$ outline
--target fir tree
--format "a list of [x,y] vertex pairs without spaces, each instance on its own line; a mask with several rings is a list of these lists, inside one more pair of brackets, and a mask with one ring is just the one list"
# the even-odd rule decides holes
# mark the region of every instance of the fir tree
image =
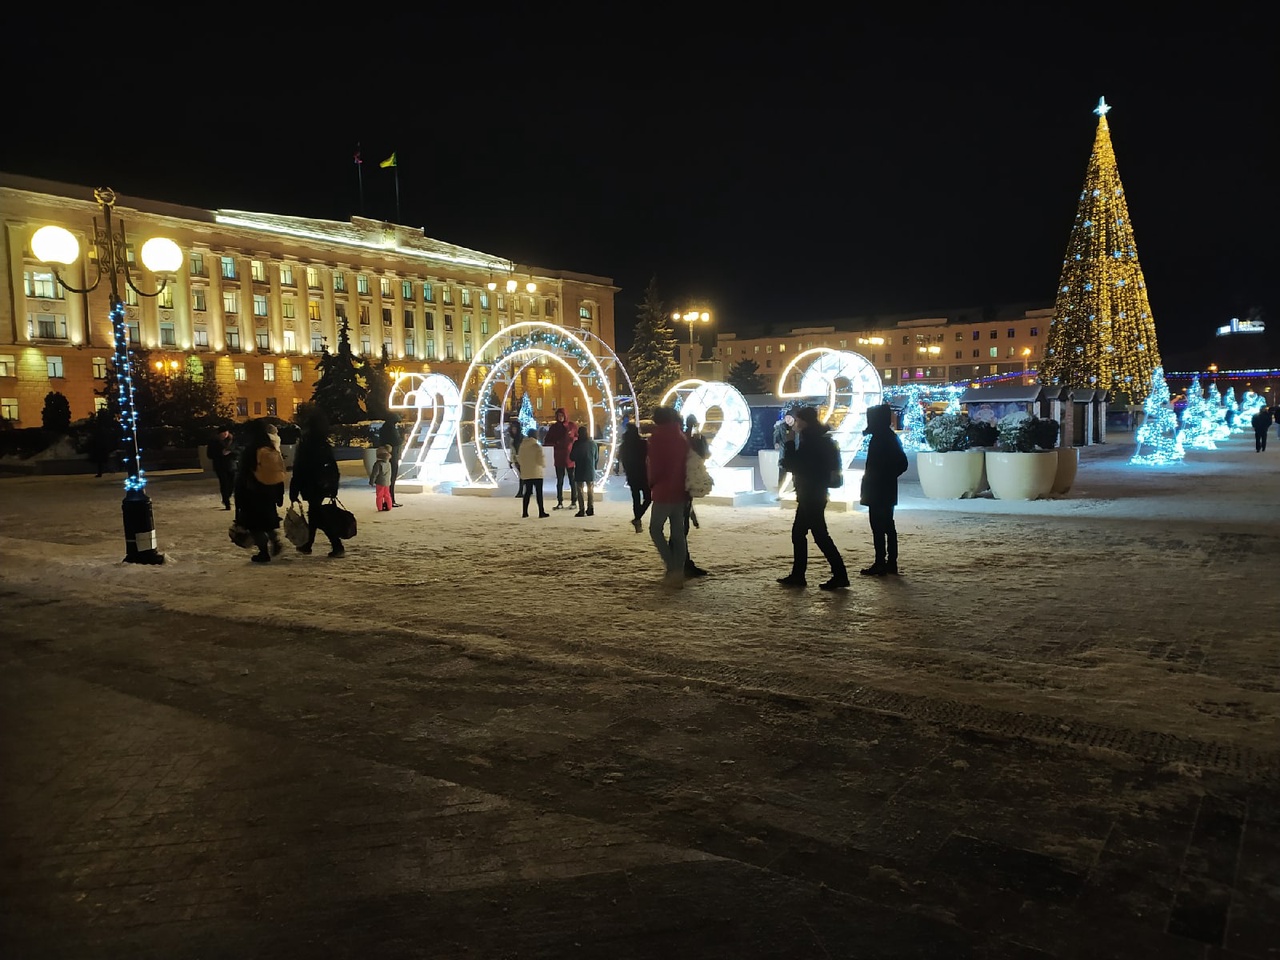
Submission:
[[[203,364],[198,368],[189,361],[180,374],[160,374],[153,368],[148,350],[130,347],[130,353],[137,441],[143,449],[175,444],[191,446],[205,443],[214,425],[235,419],[233,404],[225,399],[217,380],[203,377]],[[108,415],[119,423],[120,410],[116,368],[113,360],[107,364],[104,386],[97,394],[105,398]]]
[[520,425],[522,435],[527,436],[529,430],[533,429],[536,430],[538,425],[529,394],[525,393],[522,398],[518,415],[518,421]]
[[678,340],[669,323],[669,318],[660,298],[656,278],[649,281],[643,300],[639,306],[632,347],[628,354],[627,366],[636,394],[636,412],[638,417],[650,412],[658,406],[664,394],[681,379],[681,370],[674,358]]
[[745,358],[732,365],[727,375],[727,383],[735,388],[745,396],[764,394],[768,392],[768,386],[763,376],[759,372],[759,364],[751,358]]
[[1144,404],[1144,420],[1136,435],[1136,450],[1130,462],[1134,464],[1165,464],[1179,461],[1184,458],[1182,435],[1170,399],[1170,393],[1161,367],[1157,367],[1152,374],[1152,386]]
[[1186,400],[1181,419],[1181,431],[1183,444],[1186,448],[1212,450],[1216,449],[1214,438],[1214,420],[1212,407],[1201,386],[1197,375],[1193,379],[1186,392]]
[[313,389],[312,402],[332,424],[349,424],[359,422],[365,418],[362,406],[367,391],[360,380],[356,359],[352,353],[349,336],[349,323],[345,317],[341,319],[338,331],[338,345],[336,353],[329,353],[325,346],[316,365],[320,376]]
[[387,405],[390,397],[392,382],[388,349],[384,343],[379,360],[375,361],[366,360],[359,365],[359,373],[362,377],[365,390],[365,407],[368,420],[385,420],[390,412]]
[[932,447],[925,438],[924,429],[926,421],[921,386],[913,384],[906,388],[902,413],[901,431],[899,438],[905,452],[930,451]]
[[69,430],[71,423],[71,410],[69,402],[65,396],[58,392],[50,392],[45,397],[42,412],[42,426],[46,431],[65,433]]
[[1151,389],[1152,371],[1161,364],[1154,325],[1126,201],[1110,139],[1105,100],[1101,100],[1095,111],[1100,119],[1057,290],[1054,319],[1050,324],[1045,355],[1039,367],[1042,382],[1078,388],[1102,388],[1113,396],[1120,391],[1134,398],[1145,398]]

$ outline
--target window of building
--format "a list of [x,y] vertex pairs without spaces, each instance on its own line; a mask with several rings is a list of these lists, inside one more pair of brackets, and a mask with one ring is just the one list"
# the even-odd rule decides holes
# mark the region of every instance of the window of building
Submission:
[[283,348],[286,353],[295,353],[297,348],[296,337],[294,330],[285,330],[283,333]]
[[989,356],[992,358],[997,358],[999,355],[999,347],[991,347],[989,351]]
[[296,319],[296,302],[292,297],[282,299],[281,305],[282,311],[282,318],[287,319]]
[[56,279],[51,271],[24,271],[24,283],[26,296],[39,299],[64,299],[63,287]]
[[312,321],[321,321],[321,305],[319,301],[315,300],[308,300],[308,318]]
[[259,351],[268,352],[271,350],[270,337],[269,331],[262,329],[255,329],[255,342],[256,346]]
[[393,324],[393,310],[389,307],[382,307],[382,321],[384,325],[389,326]]
[[251,277],[254,282],[266,282],[266,266],[264,261],[256,259],[252,259],[250,263],[251,265]]
[[499,311],[506,311],[506,301],[505,294],[500,293],[496,295],[496,309]]
[[267,295],[263,294],[253,294],[253,312],[255,317],[266,317],[268,314]]
[[392,338],[389,334],[383,336],[382,348],[387,358],[393,355],[394,346]]
[[159,326],[160,336],[160,345],[166,347],[176,347],[176,337],[175,324],[171,322],[161,322]]
[[[786,345],[785,343],[779,345],[779,353],[785,353]],[[812,346],[812,344],[809,345]]]
[[963,355],[963,350],[955,350],[955,359],[958,360],[962,359]]
[[275,363],[263,363],[263,378],[264,382],[275,382]]
[[444,314],[444,331],[449,333],[453,332],[453,318],[452,314]]
[[383,298],[391,298],[393,295],[392,279],[388,277],[380,277],[380,293]]
[[321,353],[325,348],[324,337],[318,332],[313,332],[311,335],[311,351],[314,353]]
[[361,295],[366,295],[370,294],[370,286],[368,276],[361,274],[357,274],[356,281],[357,293]]
[[482,316],[480,320],[480,334],[487,337],[489,333],[489,318]]
[[234,379],[238,382],[246,382],[247,380],[246,363],[238,361],[234,363],[233,368]]
[[139,322],[135,319],[126,322],[125,326],[127,339],[132,344],[141,344]]
[[156,300],[160,308],[167,309],[173,309],[173,285],[166,284],[157,294]]
[[431,331],[435,329],[434,322],[435,317],[433,311],[426,311],[425,316],[425,324],[426,330]]
[[765,345],[765,350],[766,354],[770,354],[773,352],[772,348],[772,344]]
[[1008,328],[1006,336],[1010,339],[1014,338],[1016,332],[1014,328]]
[[220,258],[220,270],[222,278],[227,279],[237,279],[235,258],[227,255]]
[[321,288],[319,270],[309,265],[306,269],[306,280],[308,289],[317,290]]
[[302,380],[302,366],[296,363],[292,365],[291,372],[292,381],[299,384]]
[[489,295],[487,291],[480,291],[479,296],[479,305],[482,310],[489,310]]
[[469,362],[472,358],[472,344],[470,339],[466,338],[463,342],[463,359]]
[[1038,337],[1038,327],[1031,327],[1029,333],[1030,337]]
[[229,351],[238,352],[241,348],[241,343],[239,331],[235,329],[227,329],[226,334],[227,348]]
[[999,368],[998,364],[991,364],[989,367],[989,373],[994,375],[999,373]]
[[592,304],[585,303],[580,305],[579,314],[580,319],[585,319],[589,320],[592,319]]
[[95,396],[93,400],[95,413],[107,409],[107,400],[105,397]]
[[433,291],[433,284],[429,282],[424,282],[423,287],[423,297],[425,302],[434,302]]
[[413,309],[404,309],[403,314],[404,328],[408,330],[414,329],[416,324],[416,317]]
[[360,348],[362,355],[369,356],[371,353],[371,336],[366,332],[360,337]]
[[972,331],[971,339],[975,341],[980,340],[981,332],[977,330]]
[[[107,362],[105,357],[95,357],[91,359],[92,375],[95,379],[105,379],[107,370],[106,371]],[[8,358],[11,363],[12,358],[0,357],[0,376],[10,375],[3,372],[3,361]]]
[[190,275],[195,276],[205,276],[204,258],[202,253],[193,251],[188,255],[189,271]]
[[193,331],[193,346],[198,347],[207,348],[209,345],[209,335],[207,329],[197,329]]
[[466,307],[471,307],[471,289],[464,287],[460,288],[461,306]]
[[202,312],[207,310],[206,291],[204,287],[194,287],[192,290],[192,307],[194,311]]
[[451,361],[455,359],[454,345],[452,339],[450,339],[445,341],[445,358],[447,361]]
[[981,350],[976,348],[972,350],[972,358],[979,358],[981,355]]
[[280,283],[285,286],[295,286],[294,280],[293,267],[287,264],[280,265]]
[[34,324],[29,322],[28,335],[42,339],[63,340],[67,339],[66,317],[60,315],[52,314],[34,314]]
[[18,403],[17,399],[12,397],[0,397],[0,419],[11,421],[19,421]]
[[771,359],[767,359],[766,362],[765,367],[767,368],[771,368],[772,363]]
[[406,301],[412,301],[414,297],[413,285],[412,281],[405,280],[401,282],[401,287],[402,299]]
[[238,397],[236,398],[237,414],[239,418],[248,418],[248,398]]
[[339,271],[334,273],[333,278],[335,292],[347,292],[347,287],[344,272]]
[[139,294],[130,286],[126,286],[123,292],[124,296],[124,301],[126,305],[135,307],[139,305]]
[[63,359],[59,356],[48,356],[46,358],[48,377],[52,379],[59,379],[64,377]]
[[[335,313],[338,320],[343,321],[347,320],[347,311],[345,306],[341,304],[335,304]],[[316,320],[321,319],[318,317],[314,317],[310,319]]]
[[128,263],[132,268],[137,266],[136,252],[133,244],[126,244],[126,258]]
[[[14,355],[0,355],[0,377],[16,377],[16,359]],[[105,360],[102,358],[95,358],[95,364],[100,360],[103,364],[103,376],[105,376]]]
[[359,323],[363,325],[368,325],[370,322],[370,307],[366,304],[361,304],[359,310]]
[[425,342],[425,355],[427,360],[432,360],[436,358],[435,341],[429,337]]
[[885,352],[884,357],[884,363],[888,363],[892,362],[892,352]]
[[277,399],[274,397],[268,397],[266,400],[266,414],[273,417],[277,415]]
[[223,309],[224,313],[233,315],[238,314],[238,292],[233,290],[224,290],[222,295]]
[[453,304],[452,293],[452,288],[447,284],[442,286],[442,303],[447,304]]
[[470,334],[472,330],[471,321],[471,315],[464,315],[462,319],[462,332],[465,334]]
[[556,316],[556,303],[553,299],[547,298],[544,303],[545,313],[548,318]]
[[994,329],[989,331],[989,339],[998,339],[998,330]]

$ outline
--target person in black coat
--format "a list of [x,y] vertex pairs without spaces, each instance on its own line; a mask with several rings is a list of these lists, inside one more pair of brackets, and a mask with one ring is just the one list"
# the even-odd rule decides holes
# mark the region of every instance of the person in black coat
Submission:
[[1273,421],[1271,410],[1264,406],[1259,409],[1252,418],[1251,423],[1255,432],[1255,447],[1257,452],[1265,452],[1267,441],[1267,436]]
[[378,445],[391,447],[391,477],[389,488],[393,507],[402,506],[395,500],[395,484],[398,476],[403,446],[403,436],[400,425],[400,415],[393,412],[387,416],[378,432]]
[[262,420],[252,420],[246,426],[246,446],[239,459],[234,488],[235,522],[250,531],[259,551],[251,560],[259,563],[268,562],[283,549],[279,535],[280,518],[277,509],[284,501],[286,470],[280,450],[280,439],[275,426]]
[[808,537],[811,533],[815,543],[831,566],[831,578],[819,585],[824,591],[848,588],[849,582],[846,566],[828,531],[825,515],[828,498],[827,489],[842,468],[841,454],[829,434],[829,428],[819,420],[817,409],[805,406],[794,412],[795,426],[800,428],[799,433],[794,432],[785,440],[781,465],[792,475],[797,504],[792,530],[793,560],[791,572],[777,581],[786,587],[805,587],[808,553]]
[[876,559],[871,566],[860,570],[861,576],[897,575],[898,544],[894,515],[897,498],[898,479],[908,468],[908,461],[899,439],[892,428],[891,409],[886,403],[868,408],[866,433],[870,438],[861,489],[861,504],[867,505]]
[[221,425],[217,430],[214,437],[207,446],[206,453],[219,482],[219,488],[224,510],[231,510],[231,498],[234,491],[236,461],[233,438],[227,425]]
[[[311,553],[322,513],[321,507],[326,500],[337,495],[339,487],[340,472],[328,434],[329,426],[323,414],[314,409],[303,426],[295,454],[292,475],[289,486],[290,502],[305,501],[309,536],[308,542],[296,549],[305,554]],[[331,548],[329,557],[342,557],[346,549],[334,530],[324,529]]]
[[648,446],[647,441],[640,433],[636,424],[632,422],[627,425],[619,446],[619,460],[631,493],[633,508],[633,516],[632,525],[636,533],[642,532],[642,518],[652,503],[648,482],[647,464]]

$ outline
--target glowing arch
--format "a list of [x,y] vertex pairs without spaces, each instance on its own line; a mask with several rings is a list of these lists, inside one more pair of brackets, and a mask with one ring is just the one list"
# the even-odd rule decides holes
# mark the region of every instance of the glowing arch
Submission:
[[[686,417],[693,414],[704,428],[704,433],[708,433],[709,466],[724,467],[739,454],[749,437],[752,425],[750,408],[740,391],[727,383],[713,381],[703,383],[688,394],[680,410]],[[713,431],[705,431],[708,424],[707,414],[712,408],[720,410],[721,417]]]
[[[597,484],[611,475],[621,431],[621,411],[610,382],[609,372],[618,371],[630,387],[630,380],[613,351],[589,331],[569,329],[541,321],[523,321],[507,327],[490,338],[478,349],[463,381],[467,385],[460,401],[464,429],[459,430],[456,442],[472,484],[497,485],[497,474],[502,468],[492,461],[502,454],[501,464],[506,465],[504,431],[499,427],[491,437],[487,428],[491,420],[503,423],[513,383],[522,371],[539,360],[556,363],[569,375],[579,396],[585,401],[587,427],[593,436],[602,433],[600,458],[596,475]],[[497,357],[482,377],[480,359],[497,350]],[[588,343],[597,343],[606,351],[602,357],[595,355]],[[476,456],[468,458],[463,446],[473,442]],[[479,379],[478,387],[470,388]]]
[[388,396],[388,409],[395,411],[411,411],[415,417],[407,433],[401,459],[401,476],[407,479],[419,479],[427,481],[462,480],[466,474],[460,463],[446,464],[458,431],[461,406],[460,390],[453,381],[440,374],[404,373],[396,377]]
[[[841,452],[843,465],[847,469],[858,451],[866,424],[866,408],[882,403],[883,387],[879,374],[869,360],[861,354],[818,347],[798,353],[780,374],[776,394],[779,398],[826,398],[824,408],[820,411],[823,421],[832,427],[832,434]],[[793,371],[801,366],[803,370],[797,391],[788,391],[785,384]]]
[[707,382],[701,379],[693,378],[679,381],[665,393],[658,406],[672,406],[679,411],[688,396],[695,390]]

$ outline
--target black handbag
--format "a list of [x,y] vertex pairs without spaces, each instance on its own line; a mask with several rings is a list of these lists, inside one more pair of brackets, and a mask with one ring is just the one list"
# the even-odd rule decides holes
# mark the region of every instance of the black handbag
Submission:
[[357,523],[355,515],[344,508],[335,496],[319,507],[318,525],[327,534],[342,540],[353,539],[357,534]]

